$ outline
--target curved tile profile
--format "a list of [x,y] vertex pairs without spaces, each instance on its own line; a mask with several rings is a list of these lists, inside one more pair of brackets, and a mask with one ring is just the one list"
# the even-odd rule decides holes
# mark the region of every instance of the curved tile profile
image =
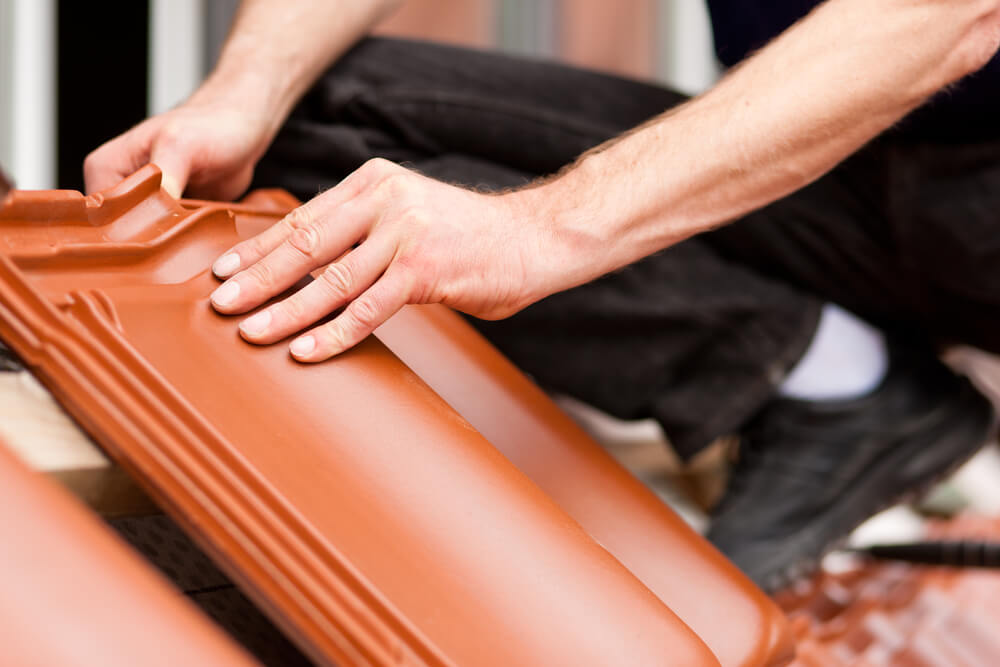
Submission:
[[690,527],[581,429],[518,369],[457,314],[441,306],[409,306],[375,332],[378,338],[577,521],[697,633],[725,666],[780,665],[791,660],[795,648],[785,618],[776,605],[706,540],[695,534]]
[[[298,365],[282,346],[255,347],[238,340],[236,321],[213,312],[207,298],[216,284],[207,267],[227,247],[275,222],[295,201],[279,193],[257,193],[240,205],[175,201],[159,189],[159,171],[149,166],[109,191],[90,197],[68,192],[11,193],[0,212],[0,338],[7,342],[115,459],[130,471],[316,661],[346,664],[720,664],[776,664],[789,656],[781,619],[763,597],[571,424],[539,392],[460,321],[441,309],[408,309],[379,333],[404,361],[374,337],[348,353],[320,365]],[[467,375],[466,394],[481,393],[481,402],[460,396]]]
[[168,667],[205,664],[247,667],[256,663],[94,517],[57,485],[30,470],[0,443],[0,489],[4,490],[0,510],[2,594],[0,598],[0,624],[4,665],[58,665],[68,667]]

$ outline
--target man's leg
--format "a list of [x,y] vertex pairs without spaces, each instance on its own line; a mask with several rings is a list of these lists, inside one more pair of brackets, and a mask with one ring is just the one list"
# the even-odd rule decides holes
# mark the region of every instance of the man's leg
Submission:
[[[764,587],[778,588],[799,571],[809,571],[830,542],[894,498],[932,483],[976,451],[994,429],[994,410],[965,378],[958,377],[937,360],[936,342],[949,339],[1000,349],[1000,285],[992,268],[1000,258],[1000,219],[993,214],[1000,202],[1000,150],[968,149],[949,147],[907,149],[883,141],[869,147],[817,183],[722,230],[706,235],[703,240],[727,258],[846,306],[878,323],[888,334],[891,360],[884,380],[872,393],[846,400],[810,400],[816,368],[810,381],[795,369],[782,386],[801,396],[776,398],[744,428],[741,454],[732,483],[715,515],[709,538]],[[844,333],[833,331],[833,349],[818,350],[820,372],[839,362]],[[813,348],[827,348],[826,317],[801,366],[810,367]]]
[[[257,174],[262,182],[280,180],[294,187],[320,184],[328,188],[373,155],[418,166],[425,161],[443,162],[455,155],[478,163],[461,182],[476,186],[478,169],[485,163],[501,166],[519,181],[558,170],[595,144],[617,135],[686,100],[684,96],[661,87],[541,61],[510,57],[493,53],[404,40],[372,38],[362,41],[319,80],[289,119]],[[294,194],[311,197],[316,192],[299,190]],[[484,174],[487,186],[494,172]]]
[[796,285],[828,301],[838,303],[898,337],[916,338],[933,345],[950,342],[963,343],[1000,354],[1000,243],[1000,140],[964,145],[894,141],[890,136],[861,151],[827,176],[798,193],[750,215],[743,220],[701,237],[718,253],[765,276]]

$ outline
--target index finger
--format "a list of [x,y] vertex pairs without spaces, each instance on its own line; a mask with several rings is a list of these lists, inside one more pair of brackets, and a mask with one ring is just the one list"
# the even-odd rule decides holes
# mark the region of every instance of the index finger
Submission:
[[297,228],[309,224],[315,219],[317,208],[331,209],[345,203],[360,193],[364,185],[362,178],[357,177],[358,172],[354,172],[328,191],[314,198],[292,211],[276,224],[256,236],[236,244],[217,259],[212,266],[213,273],[220,278],[227,278],[259,261],[280,246]]
[[370,198],[360,197],[332,210],[323,205],[320,218],[296,226],[294,232],[288,235],[272,250],[259,260],[226,280],[210,297],[213,307],[220,312],[229,314],[245,312],[290,287],[307,273],[337,258],[363,237],[369,223],[376,211]]

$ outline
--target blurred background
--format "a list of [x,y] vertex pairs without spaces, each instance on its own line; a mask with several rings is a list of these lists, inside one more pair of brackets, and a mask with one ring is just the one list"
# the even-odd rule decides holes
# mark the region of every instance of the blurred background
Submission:
[[[106,3],[84,3],[68,0],[0,0],[0,163],[21,188],[82,188],[82,160],[90,150],[150,115],[167,109],[186,99],[213,65],[239,0],[158,0]],[[423,38],[556,59],[636,77],[661,80],[691,94],[703,89],[718,76],[704,0],[409,0],[379,29],[380,33]]]
[[[82,188],[82,161],[90,151],[150,115],[166,110],[185,100],[213,66],[239,0],[160,0],[96,3],[62,0],[0,0],[0,163],[21,189]],[[633,77],[660,81],[691,95],[707,88],[719,77],[704,0],[408,0],[377,32],[553,59]],[[856,660],[835,661],[821,644],[842,638],[856,649],[852,656],[878,655],[883,665],[1000,665],[1000,642],[993,629],[1000,618],[1000,581],[995,571],[925,570],[895,566],[856,569],[849,552],[827,558],[825,579],[795,592],[781,604],[793,615],[804,664],[859,664]],[[705,529],[706,511],[724,488],[733,441],[721,441],[685,466],[664,445],[662,433],[654,422],[621,423],[564,397],[560,404],[695,528]],[[1000,448],[992,444],[930,493],[882,512],[854,532],[848,547],[943,536],[999,539],[1000,528]],[[59,437],[81,437],[39,386],[19,393],[45,405],[34,411],[10,400],[0,402],[0,423],[46,424],[45,419],[63,419]],[[1000,406],[1000,359],[962,348],[950,354],[950,363],[969,372],[996,404]],[[115,527],[138,548],[165,530],[180,540],[183,535],[162,518],[152,525],[124,523]],[[268,650],[296,651],[280,637],[265,641]],[[35,383],[26,372],[6,374],[5,381]],[[918,649],[941,660],[911,660]],[[206,610],[224,625],[224,613],[206,604]],[[187,569],[213,571],[204,558]],[[887,646],[895,647],[902,662],[890,661]],[[230,585],[215,598],[240,594]],[[268,626],[265,618],[257,614],[256,626]],[[932,638],[942,628],[942,640]]]

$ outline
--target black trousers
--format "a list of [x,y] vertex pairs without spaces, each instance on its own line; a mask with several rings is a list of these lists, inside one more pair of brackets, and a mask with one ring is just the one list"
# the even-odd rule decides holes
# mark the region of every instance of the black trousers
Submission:
[[[575,396],[621,418],[656,418],[682,456],[690,455],[719,435],[735,432],[772,397],[778,383],[809,345],[823,302],[838,303],[899,336],[933,345],[953,340],[1000,352],[1000,143],[954,145],[903,143],[888,133],[812,185],[720,230],[694,238],[591,283],[547,298],[505,321],[473,323],[511,359],[547,388]],[[558,170],[586,150],[685,100],[683,96],[661,87],[549,63],[416,42],[368,38],[340,60],[301,101],[257,169],[255,185],[284,187],[305,200],[332,186],[366,160],[378,156],[396,160],[435,178],[481,188],[513,187]]]

